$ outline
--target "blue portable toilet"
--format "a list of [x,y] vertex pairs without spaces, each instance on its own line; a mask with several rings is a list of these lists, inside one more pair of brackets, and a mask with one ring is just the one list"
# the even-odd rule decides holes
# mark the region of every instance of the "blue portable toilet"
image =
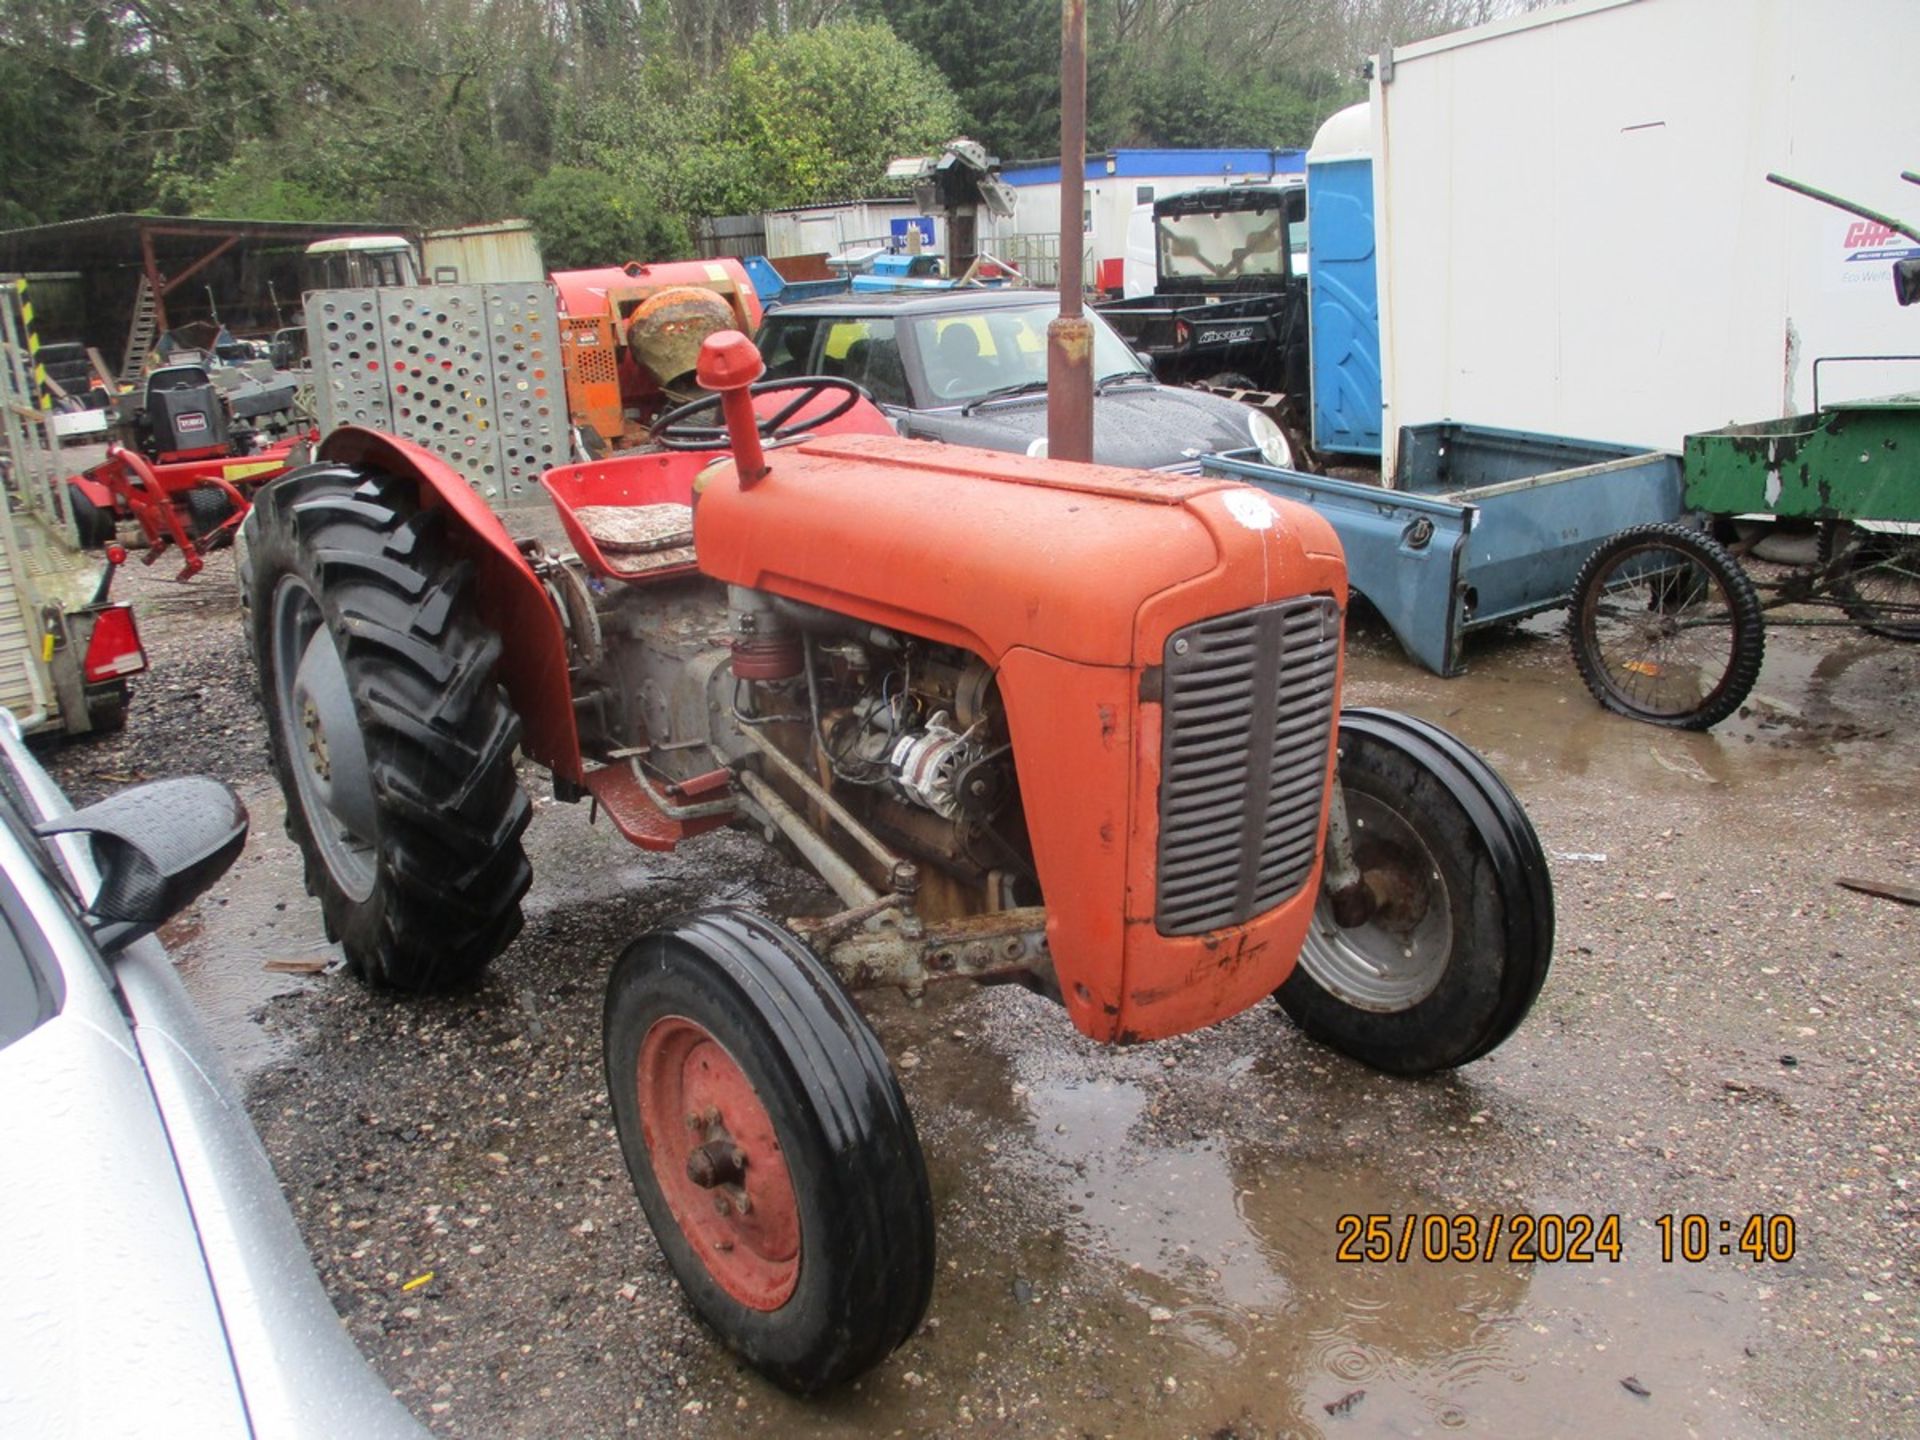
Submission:
[[1313,445],[1321,452],[1375,456],[1382,453],[1382,398],[1380,336],[1369,105],[1361,102],[1336,113],[1321,126],[1307,155],[1308,239]]

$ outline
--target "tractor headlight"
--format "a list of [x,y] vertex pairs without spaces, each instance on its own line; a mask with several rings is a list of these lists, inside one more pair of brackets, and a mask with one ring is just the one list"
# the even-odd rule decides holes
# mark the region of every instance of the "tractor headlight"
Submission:
[[1253,443],[1266,463],[1277,468],[1291,469],[1294,462],[1290,446],[1280,427],[1267,415],[1259,411],[1249,411],[1248,428]]

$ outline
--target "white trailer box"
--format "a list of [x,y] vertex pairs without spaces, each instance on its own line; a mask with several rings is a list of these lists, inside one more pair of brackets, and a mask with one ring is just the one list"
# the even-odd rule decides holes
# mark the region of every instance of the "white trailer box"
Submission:
[[423,277],[435,284],[520,283],[544,283],[547,271],[530,221],[509,219],[488,223],[426,232],[423,247]]
[[[1811,410],[1816,357],[1920,354],[1920,315],[1894,304],[1891,259],[1916,248],[1898,236],[1765,182],[1774,170],[1896,216],[1920,214],[1920,187],[1901,183],[1900,170],[1920,167],[1920,3],[1910,0],[1588,0],[1408,46],[1376,58],[1371,95],[1388,474],[1397,427],[1446,419],[1671,449],[1689,432]],[[1822,365],[1821,399],[1915,388],[1920,366]]]

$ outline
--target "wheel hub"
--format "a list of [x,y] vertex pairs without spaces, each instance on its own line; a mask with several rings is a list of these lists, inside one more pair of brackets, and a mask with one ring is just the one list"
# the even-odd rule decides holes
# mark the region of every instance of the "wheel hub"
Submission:
[[793,1182],[774,1124],[752,1081],[728,1050],[707,1029],[679,1015],[658,1020],[643,1039],[636,1068],[640,1117],[651,1169],[682,1237],[715,1282],[738,1303],[759,1311],[777,1310],[791,1297],[799,1279],[801,1223]]
[[1369,844],[1355,857],[1362,870],[1363,881],[1374,903],[1370,919],[1382,929],[1403,936],[1411,935],[1428,913],[1432,901],[1429,878],[1412,868],[1404,851]]
[[1412,1007],[1432,993],[1445,973],[1454,936],[1447,886],[1438,862],[1411,823],[1385,801],[1349,786],[1344,793],[1354,833],[1355,859],[1371,904],[1363,922],[1352,926],[1341,925],[1324,890],[1298,961],[1323,988],[1357,1009],[1392,1014]]
[[331,780],[331,765],[325,732],[320,722],[318,710],[310,700],[302,705],[302,727],[306,735],[306,747],[314,773],[322,780]]
[[292,576],[275,593],[270,664],[272,695],[300,809],[321,859],[339,890],[356,903],[367,900],[375,889],[379,810],[364,738],[345,666],[313,593]]
[[686,1167],[688,1178],[697,1186],[710,1190],[720,1186],[743,1186],[747,1156],[723,1131],[721,1135],[702,1144],[688,1154]]

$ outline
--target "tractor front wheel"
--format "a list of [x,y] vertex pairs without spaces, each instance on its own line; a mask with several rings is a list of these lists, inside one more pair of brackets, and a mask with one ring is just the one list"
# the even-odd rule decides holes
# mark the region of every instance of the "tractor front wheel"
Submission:
[[444,511],[419,509],[410,486],[382,472],[355,466],[319,465],[287,475],[259,492],[244,562],[249,637],[267,713],[272,763],[287,803],[286,828],[303,853],[306,889],[320,900],[328,936],[341,942],[350,968],[372,982],[424,993],[468,982],[518,933],[530,872],[521,841],[531,810],[512,768],[520,725],[493,676],[501,644],[470,612],[471,565],[449,553],[438,537]]
[[1487,763],[1440,727],[1390,711],[1350,709],[1340,719],[1338,775],[1368,905],[1360,923],[1342,926],[1330,896],[1323,892],[1294,972],[1275,994],[1280,1004],[1308,1035],[1366,1064],[1400,1074],[1421,1074],[1461,1065],[1488,1053],[1516,1030],[1539,992],[1550,963],[1554,924],[1551,884],[1544,853],[1520,803]]
[[878,1041],[835,978],[796,937],[765,919],[742,910],[713,909],[688,916],[631,944],[612,972],[605,1009],[605,1058],[615,1123],[631,1179],[661,1249],[692,1307],[728,1346],[773,1382],[806,1394],[852,1379],[883,1360],[916,1330],[930,1298],[935,1256],[930,1186],[911,1116]]

